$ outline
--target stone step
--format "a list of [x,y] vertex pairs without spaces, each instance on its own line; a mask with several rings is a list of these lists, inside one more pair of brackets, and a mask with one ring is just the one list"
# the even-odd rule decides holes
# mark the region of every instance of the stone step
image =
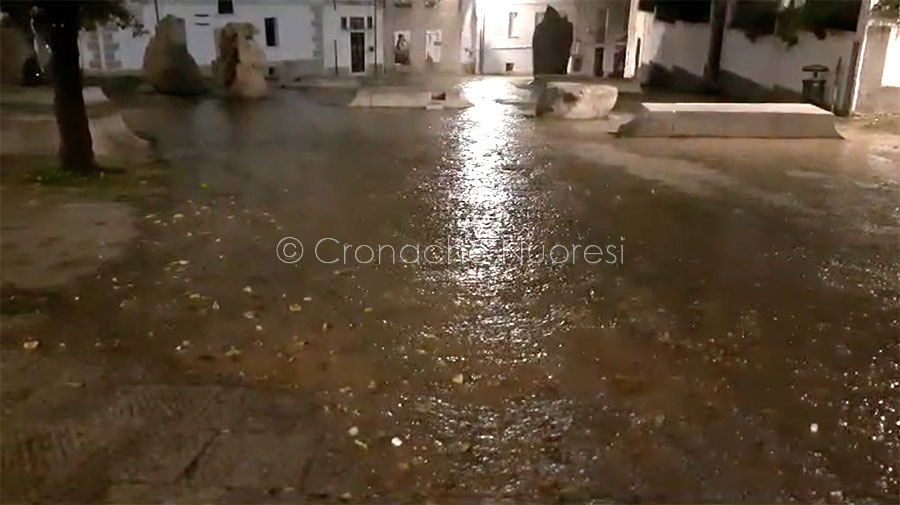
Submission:
[[833,114],[810,104],[800,103],[644,103],[633,121],[623,126],[619,131],[620,135],[638,137],[718,137],[741,138],[842,138],[835,129]]
[[396,108],[435,109],[461,109],[472,105],[456,90],[447,91],[423,90],[410,87],[392,86],[380,86],[378,87],[365,87],[358,89],[355,97],[348,107]]

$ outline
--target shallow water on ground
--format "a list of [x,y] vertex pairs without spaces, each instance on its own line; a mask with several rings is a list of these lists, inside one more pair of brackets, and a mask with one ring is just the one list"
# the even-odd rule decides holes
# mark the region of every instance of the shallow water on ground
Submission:
[[[139,112],[139,127],[153,134],[172,167],[172,195],[142,215],[135,259],[95,280],[87,303],[73,310],[59,338],[71,337],[115,300],[114,323],[128,328],[126,348],[170,360],[199,377],[229,377],[310,392],[334,418],[309,481],[324,492],[456,500],[504,496],[522,500],[589,499],[681,501],[886,500],[898,494],[898,315],[900,151],[895,137],[861,136],[845,141],[614,139],[584,123],[534,121],[503,101],[517,93],[509,81],[485,78],[464,85],[473,107],[459,112],[351,110],[319,103],[298,92],[281,92],[255,103],[170,102]],[[276,259],[276,243],[290,235],[304,245],[304,259],[292,266]],[[584,256],[589,245],[602,246],[601,255]]]

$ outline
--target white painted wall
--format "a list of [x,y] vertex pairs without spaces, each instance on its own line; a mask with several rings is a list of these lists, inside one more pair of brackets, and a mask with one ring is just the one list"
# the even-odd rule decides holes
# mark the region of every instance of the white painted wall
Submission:
[[[218,14],[216,0],[194,0],[190,2],[175,0],[161,0],[159,3],[160,17],[171,14],[185,19],[189,50],[199,65],[209,65],[216,57],[214,36],[210,45],[208,37],[215,30],[230,22],[250,22],[258,29],[254,39],[263,51],[270,62],[312,59],[314,49],[312,24],[313,20],[310,2],[264,2],[245,0],[234,0],[234,14]],[[267,16],[278,18],[277,25],[278,45],[274,47],[266,47],[264,20]],[[211,26],[201,26],[208,22]]]
[[[393,0],[386,1],[383,28],[386,38],[380,42],[383,51],[389,60],[385,68],[386,72],[411,73],[435,73],[458,74],[464,70],[471,70],[470,63],[474,61],[471,27],[474,17],[474,0],[443,0],[429,7],[423,0],[412,1],[408,6],[397,6]],[[394,44],[394,36],[396,32],[408,32],[409,65],[395,65],[393,60]],[[430,40],[440,32],[440,45],[432,45],[431,49],[426,49]],[[427,55],[440,51],[440,60],[428,59]]]
[[[230,22],[248,22],[253,24],[258,32],[253,38],[265,54],[269,62],[308,60],[314,59],[313,21],[312,5],[317,0],[295,1],[272,1],[234,0],[234,14],[218,14],[217,0],[157,0],[160,19],[170,14],[184,19],[188,50],[199,65],[208,67],[216,57],[214,31]],[[111,30],[114,41],[119,44],[116,57],[122,62],[122,70],[141,70],[144,51],[154,31],[156,18],[153,2],[139,3],[132,1],[129,5],[149,33],[143,36],[134,37],[131,30]],[[266,17],[277,17],[277,46],[266,47],[264,20]],[[87,51],[86,42],[82,36],[82,51]]]
[[[802,80],[810,77],[809,73],[802,70],[805,65],[820,64],[829,67],[829,94],[839,62],[844,77],[847,75],[847,69],[851,58],[855,32],[841,31],[831,31],[824,40],[818,40],[812,33],[800,32],[798,44],[792,47],[787,46],[782,40],[775,36],[759,37],[753,43],[740,31],[728,29],[724,36],[721,68],[756,82],[766,87],[771,88],[776,86],[798,92],[802,92]],[[705,52],[701,56],[705,61]]]
[[[505,73],[505,65],[511,62],[514,66],[513,74],[533,74],[532,59],[532,41],[535,25],[535,13],[545,12],[548,5],[552,5],[560,14],[568,17],[571,22],[575,23],[576,5],[573,0],[556,1],[536,0],[513,0],[505,2],[488,0],[479,4],[479,15],[482,19],[484,34],[484,51],[483,74],[496,74]],[[509,12],[517,12],[518,36],[510,38],[509,33]]]
[[475,0],[468,0],[465,4],[462,25],[460,33],[460,63],[465,72],[474,74],[477,57],[478,45],[476,19],[475,4]]
[[[702,76],[706,60],[710,35],[709,25],[705,24],[685,23],[680,21],[673,23],[666,23],[656,20],[654,15],[640,10],[636,19],[635,28],[641,41],[641,49],[640,60],[642,66],[654,63],[670,70],[676,66],[698,76]],[[646,77],[646,72],[641,72],[642,77]]]
[[894,26],[891,31],[891,35],[887,46],[881,82],[882,86],[900,87],[900,26]]
[[[341,30],[340,17],[347,17],[349,27],[349,18],[375,16],[373,5],[358,5],[327,2],[323,4],[323,62],[325,74],[334,74],[336,60],[339,73],[345,74],[350,71],[351,61],[350,30]],[[366,50],[365,55],[367,70],[376,63],[380,66],[385,63],[381,42],[385,40],[383,27],[384,9],[378,6],[377,23],[373,19],[377,32],[378,43],[376,44],[376,30],[365,29]]]
[[854,109],[861,112],[885,112],[900,113],[900,57],[898,47],[900,43],[900,24],[874,19],[866,24],[866,35],[863,47],[863,58],[859,67],[857,77],[857,85]]
[[[146,6],[132,2],[129,7],[133,13],[137,22],[143,24],[145,29],[151,33],[135,36],[133,30],[129,29],[123,30],[113,27],[104,27],[97,30],[94,36],[87,32],[81,32],[79,38],[79,48],[83,69],[96,72],[134,71],[142,69],[144,51],[150,39],[155,21],[152,9],[147,10]],[[107,53],[104,49],[110,44],[114,44],[113,51],[117,64],[105,57],[101,57],[97,51]]]
[[[802,70],[805,65],[818,64],[829,66],[828,89],[825,95],[830,97],[840,59],[842,83],[848,74],[854,40],[856,36],[855,32],[839,31],[830,31],[825,39],[819,40],[812,33],[800,32],[798,44],[790,47],[779,38],[772,35],[761,37],[752,42],[739,30],[725,29],[720,68],[768,88],[778,87],[801,93],[803,80],[811,76]],[[707,23],[665,23],[654,19],[653,13],[639,12],[636,27],[641,39],[641,65],[654,63],[670,70],[676,66],[702,78],[707,59],[710,29]],[[646,67],[641,73],[643,78],[647,77]]]
[[[572,73],[583,75],[594,75],[596,48],[603,48],[602,73],[607,77],[615,70],[615,60],[617,52],[626,49],[628,38],[628,29],[631,24],[629,14],[633,2],[626,0],[588,0],[576,3],[576,14],[574,18],[570,18],[574,24],[574,31],[575,47],[572,54],[576,54],[582,58],[581,71]],[[607,13],[606,18],[605,37],[602,41],[597,38],[602,32],[599,23],[603,21],[598,16],[603,10]],[[625,68],[626,78],[634,67],[633,60],[626,53]],[[629,59],[632,63],[629,68],[628,64]]]

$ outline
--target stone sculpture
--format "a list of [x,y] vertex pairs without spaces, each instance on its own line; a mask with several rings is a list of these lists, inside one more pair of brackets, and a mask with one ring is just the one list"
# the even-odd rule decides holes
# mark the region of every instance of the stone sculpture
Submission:
[[201,73],[195,61],[187,49],[184,20],[172,15],[168,15],[156,25],[156,33],[151,39],[144,53],[143,70],[146,80],[160,93],[183,95],[201,94],[206,90]]
[[229,23],[217,32],[217,40],[218,58],[215,63],[215,73],[220,84],[222,84],[230,95],[248,98],[255,98],[264,96],[269,92],[265,77],[267,69],[265,54],[253,41],[253,36],[256,31],[255,27],[250,23]]
[[542,20],[535,28],[532,42],[533,52],[533,71],[535,75],[548,74],[566,74],[570,52],[573,40],[573,25],[553,8],[548,6]]

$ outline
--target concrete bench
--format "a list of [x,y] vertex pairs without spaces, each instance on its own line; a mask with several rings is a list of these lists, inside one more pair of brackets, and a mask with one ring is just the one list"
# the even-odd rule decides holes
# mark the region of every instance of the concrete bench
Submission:
[[623,126],[619,131],[621,135],[639,137],[720,137],[743,138],[842,138],[835,129],[833,114],[810,104],[800,103],[643,103],[642,108],[633,121]]

